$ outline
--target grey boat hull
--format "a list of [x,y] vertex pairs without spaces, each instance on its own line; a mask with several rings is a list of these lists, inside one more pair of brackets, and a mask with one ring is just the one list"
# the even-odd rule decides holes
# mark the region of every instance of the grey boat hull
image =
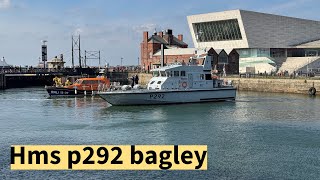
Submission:
[[168,104],[189,103],[210,102],[215,101],[219,101],[234,100],[236,96],[236,89],[232,87],[226,87],[222,88],[207,89],[177,90],[156,90],[152,91],[150,90],[122,91],[104,92],[100,92],[97,94],[109,103],[113,105],[153,105]]

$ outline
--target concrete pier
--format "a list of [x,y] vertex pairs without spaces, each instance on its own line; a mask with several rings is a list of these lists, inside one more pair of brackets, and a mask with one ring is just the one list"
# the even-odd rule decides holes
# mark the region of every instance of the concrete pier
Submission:
[[268,92],[277,92],[290,93],[307,94],[309,93],[309,89],[312,87],[316,88],[317,92],[317,94],[320,94],[320,80],[306,79],[274,79],[252,78],[225,78],[226,80],[230,80],[234,83],[233,84],[238,90],[243,91],[247,91]]

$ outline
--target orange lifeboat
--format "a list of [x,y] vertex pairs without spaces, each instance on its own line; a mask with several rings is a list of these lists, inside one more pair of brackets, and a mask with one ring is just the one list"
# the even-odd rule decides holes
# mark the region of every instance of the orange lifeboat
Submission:
[[98,91],[100,87],[101,89],[102,87],[100,86],[104,86],[104,88],[109,88],[110,86],[110,81],[108,78],[104,77],[98,77],[94,78],[81,78],[75,81],[72,85],[66,86],[65,87],[65,88],[72,89],[76,89],[82,91]]
[[73,84],[65,86],[60,87],[52,86],[47,86],[45,87],[50,96],[58,97],[59,96],[79,96],[92,95],[96,94],[97,91],[101,90],[105,90],[109,88],[110,88],[110,79],[109,79],[105,77],[96,77],[94,78],[81,78],[76,80]]

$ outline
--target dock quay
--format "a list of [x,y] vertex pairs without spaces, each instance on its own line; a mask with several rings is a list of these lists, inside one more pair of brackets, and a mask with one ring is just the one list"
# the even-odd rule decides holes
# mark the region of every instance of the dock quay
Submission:
[[317,90],[315,91],[320,91],[320,79],[312,78],[299,78],[295,79],[285,78],[266,78],[262,77],[256,78],[248,78],[230,77],[226,77],[225,80],[229,80],[232,81],[233,85],[240,91],[246,91],[267,92],[289,93],[304,94],[309,94],[310,88],[314,88]]

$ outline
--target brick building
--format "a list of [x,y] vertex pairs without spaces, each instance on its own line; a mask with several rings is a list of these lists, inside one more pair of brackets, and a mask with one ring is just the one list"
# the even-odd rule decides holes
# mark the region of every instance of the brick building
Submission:
[[[160,57],[156,56],[155,58],[154,54],[161,50],[161,44],[163,44],[165,49],[182,48],[186,48],[189,46],[184,42],[183,41],[183,35],[179,33],[178,38],[174,36],[171,29],[169,29],[164,32],[160,32],[152,34],[149,38],[149,36],[147,31],[143,32],[143,40],[141,44],[141,64],[144,69],[148,71],[154,67],[158,65],[160,65]],[[166,59],[165,63],[169,63],[174,62],[177,58],[181,59],[180,55],[176,56],[166,56],[165,59]],[[189,55],[188,58],[190,57]]]
[[[149,37],[147,32],[143,32],[143,41],[141,44],[141,65],[144,70],[148,71],[161,65],[161,44],[164,44],[164,65],[178,62],[187,64],[191,58],[195,58],[197,56],[202,56],[207,55],[212,56],[212,69],[216,68],[220,74],[223,70],[223,66],[228,74],[239,74],[239,55],[236,50],[230,49],[220,49],[206,48],[202,49],[198,48],[188,48],[188,46],[183,40],[183,35],[178,35],[178,37],[173,36],[172,30],[168,29],[164,34],[163,32],[155,33]],[[202,60],[198,58],[198,64],[202,64]]]

